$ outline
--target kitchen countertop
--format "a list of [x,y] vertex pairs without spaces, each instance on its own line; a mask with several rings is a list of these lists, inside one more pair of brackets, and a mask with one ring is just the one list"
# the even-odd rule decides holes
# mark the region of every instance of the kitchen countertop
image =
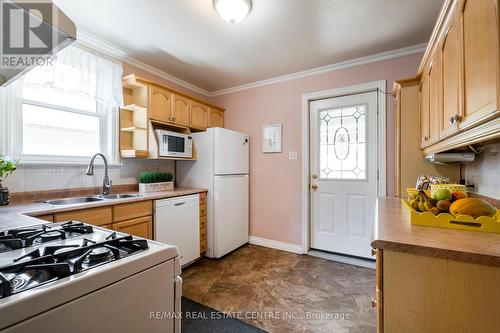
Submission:
[[138,194],[142,196],[138,197],[126,198],[111,200],[106,200],[84,203],[80,203],[68,205],[54,205],[42,202],[23,203],[19,204],[13,204],[6,206],[0,208],[0,230],[21,227],[29,225],[45,223],[51,223],[31,216],[36,215],[44,215],[97,207],[109,206],[140,201],[163,199],[188,195],[206,192],[206,189],[196,188],[176,188],[171,191],[144,193],[134,192],[124,192],[128,194]]
[[378,199],[377,203],[372,248],[396,251],[473,263],[492,266],[500,266],[500,234],[481,232],[467,231],[412,225],[406,213],[403,209],[400,198],[383,197]]

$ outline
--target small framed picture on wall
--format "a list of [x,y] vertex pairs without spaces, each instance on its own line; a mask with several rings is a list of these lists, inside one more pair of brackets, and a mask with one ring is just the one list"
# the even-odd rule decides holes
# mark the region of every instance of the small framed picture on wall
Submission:
[[275,123],[273,124],[267,124],[263,125],[262,130],[262,149],[263,153],[282,153],[282,124]]

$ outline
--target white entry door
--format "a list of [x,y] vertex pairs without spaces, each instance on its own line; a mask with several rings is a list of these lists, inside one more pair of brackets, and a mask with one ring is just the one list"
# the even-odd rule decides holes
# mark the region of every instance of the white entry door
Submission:
[[378,135],[377,92],[371,92],[314,101],[310,103],[310,115],[311,187],[310,191],[311,205],[311,248],[321,250],[369,258],[371,257],[371,239],[378,188],[378,151],[377,143]]

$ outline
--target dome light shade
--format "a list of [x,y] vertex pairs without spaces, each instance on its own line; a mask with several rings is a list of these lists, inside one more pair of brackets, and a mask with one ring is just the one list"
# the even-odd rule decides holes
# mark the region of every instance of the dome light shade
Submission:
[[226,21],[232,23],[232,24],[240,22],[248,15],[251,9],[252,5],[251,0],[214,0],[214,6],[219,15]]

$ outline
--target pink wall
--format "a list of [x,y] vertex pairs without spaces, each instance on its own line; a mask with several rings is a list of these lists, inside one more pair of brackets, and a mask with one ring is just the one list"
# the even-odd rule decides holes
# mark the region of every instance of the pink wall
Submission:
[[[301,99],[303,94],[379,80],[387,80],[387,91],[391,91],[394,80],[415,76],[423,54],[418,54],[330,72],[223,95],[212,98],[212,103],[226,108],[225,117],[225,127],[249,134],[251,138],[250,165],[250,235],[300,245],[302,241],[301,210]],[[395,119],[394,100],[392,96],[387,96],[387,195],[395,194]],[[264,123],[283,123],[283,154],[262,154],[261,149],[261,128]],[[288,151],[298,151],[298,160],[288,160]]]

